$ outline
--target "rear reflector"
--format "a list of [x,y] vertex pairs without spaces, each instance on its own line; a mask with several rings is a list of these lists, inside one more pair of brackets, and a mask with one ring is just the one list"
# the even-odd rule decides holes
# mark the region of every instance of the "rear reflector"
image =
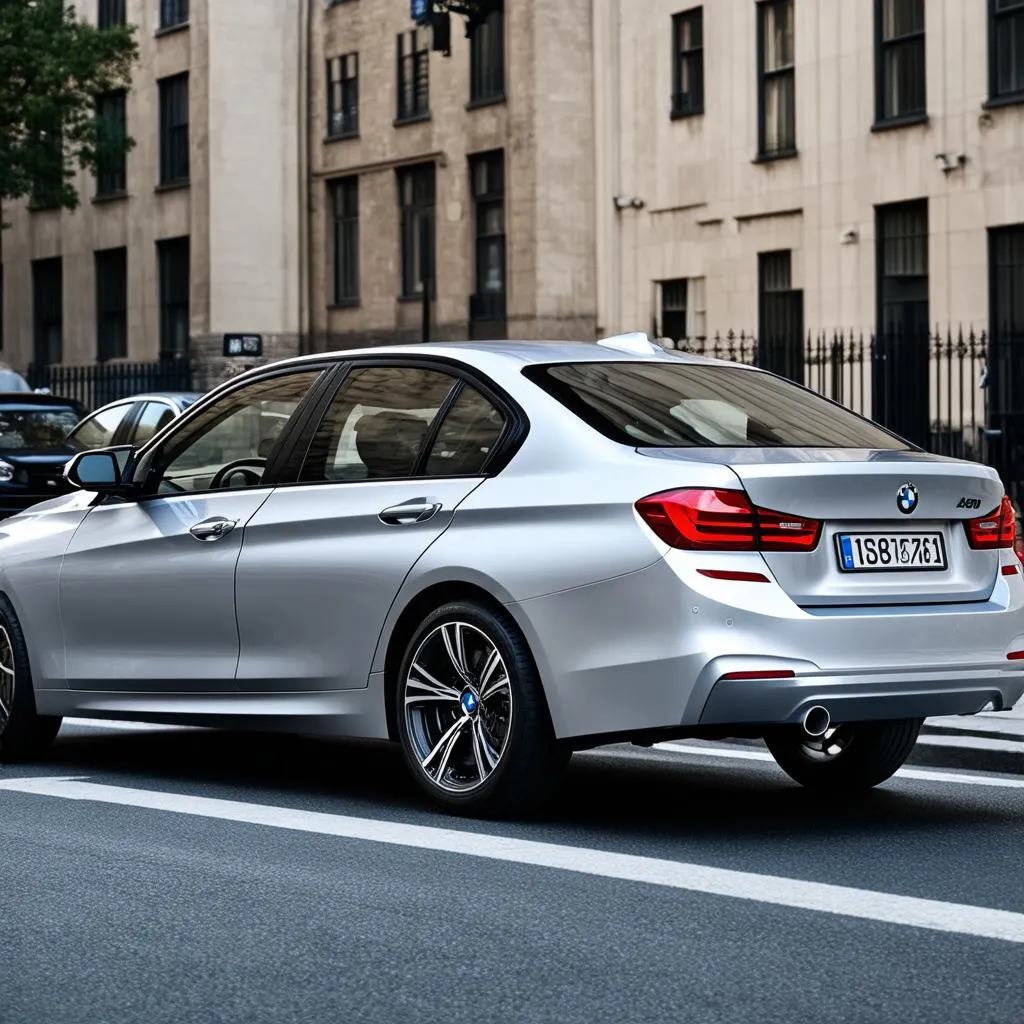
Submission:
[[704,569],[697,569],[698,574],[712,579],[728,581],[770,583],[769,578],[762,573]]
[[781,679],[784,678],[795,678],[795,672],[791,670],[762,670],[760,671],[742,671],[727,673],[720,678],[727,680]]
[[1004,565],[1001,570],[1003,576],[1014,576],[1019,574],[1020,570],[1020,566],[1016,565]]
[[969,546],[976,550],[989,550],[1015,547],[1016,533],[1016,516],[1011,502],[1008,496],[1004,496],[1000,505],[996,510],[985,516],[965,521],[965,525]]
[[797,552],[808,552],[816,549],[822,530],[821,522],[754,506],[744,491],[723,489],[679,489],[659,493],[640,499],[635,506],[643,520],[661,540],[675,548],[694,550]]
[[1006,659],[1014,661],[1019,660],[1024,660],[1024,651],[1016,651],[1008,654]]

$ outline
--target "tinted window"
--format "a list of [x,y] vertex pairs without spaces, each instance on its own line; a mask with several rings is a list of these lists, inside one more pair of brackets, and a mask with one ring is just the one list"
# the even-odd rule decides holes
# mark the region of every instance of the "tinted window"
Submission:
[[775,447],[905,449],[909,446],[869,421],[781,378],[739,367],[665,363],[591,362],[528,367],[523,373],[604,435],[620,443],[638,447]]
[[37,407],[8,406],[0,409],[0,451],[12,451],[58,447],[65,443],[69,433],[78,421],[81,409],[59,406]]
[[444,373],[412,367],[369,367],[353,371],[344,382],[320,424],[307,452],[300,479],[305,482],[346,482],[407,477],[412,475],[431,426],[456,383],[455,379]]
[[259,486],[270,455],[281,432],[320,375],[320,371],[310,371],[256,381],[231,392],[212,404],[184,429],[171,435],[156,454],[153,465],[160,492],[167,493],[227,487]]
[[504,430],[505,418],[478,390],[467,385],[460,393],[442,422],[426,463],[425,471],[428,476],[460,476],[481,474],[488,459]]
[[68,438],[68,442],[77,450],[89,450],[109,446],[118,427],[133,407],[130,402],[97,412],[81,422]]
[[141,446],[147,442],[175,418],[174,410],[168,405],[160,402],[147,402],[143,407],[140,417],[134,429],[134,436],[130,440],[135,446]]

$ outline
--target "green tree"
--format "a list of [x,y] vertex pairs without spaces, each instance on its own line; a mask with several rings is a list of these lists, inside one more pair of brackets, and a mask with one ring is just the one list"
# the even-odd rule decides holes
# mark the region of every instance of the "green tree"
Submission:
[[97,166],[128,151],[134,143],[122,127],[96,117],[96,98],[127,87],[138,51],[133,26],[120,26],[101,30],[80,20],[73,6],[65,0],[0,0],[0,202],[30,197],[42,204],[74,209],[80,200],[72,181],[79,166],[96,172]]

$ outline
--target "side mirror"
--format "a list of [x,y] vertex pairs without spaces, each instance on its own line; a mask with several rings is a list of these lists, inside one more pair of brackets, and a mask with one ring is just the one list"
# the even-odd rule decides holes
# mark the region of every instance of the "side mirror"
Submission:
[[113,450],[84,451],[76,455],[65,465],[64,477],[73,486],[82,490],[98,492],[109,492],[121,490],[123,467],[117,453]]

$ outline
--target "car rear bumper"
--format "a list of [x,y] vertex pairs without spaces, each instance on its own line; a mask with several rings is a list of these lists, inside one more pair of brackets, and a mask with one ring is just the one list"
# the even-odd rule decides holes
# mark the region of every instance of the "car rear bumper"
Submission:
[[916,670],[905,667],[886,672],[832,674],[812,673],[789,679],[723,679],[722,665],[709,665],[708,674],[714,681],[697,721],[700,726],[729,725],[798,724],[812,706],[825,707],[834,722],[843,722],[974,714],[984,710],[1000,711],[1010,709],[1024,694],[1024,671],[990,667],[966,666],[941,672]]
[[[1024,660],[1010,660],[1009,653],[1024,650],[1024,577],[999,575],[988,600],[961,604],[807,609],[796,606],[778,586],[767,583],[720,581],[681,572],[669,557],[645,569],[602,582],[508,606],[525,632],[540,669],[556,734],[563,738],[636,735],[650,731],[765,726],[799,721],[808,707],[822,703],[836,722],[976,713],[991,703],[995,711],[1010,707],[1024,695]],[[722,676],[741,671],[747,678],[726,681]],[[771,673],[790,673],[792,678],[766,678]]]

